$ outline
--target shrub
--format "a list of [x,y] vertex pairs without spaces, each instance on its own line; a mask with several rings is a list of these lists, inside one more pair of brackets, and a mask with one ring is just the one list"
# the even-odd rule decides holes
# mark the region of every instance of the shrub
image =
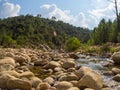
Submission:
[[70,38],[66,41],[65,48],[67,51],[74,51],[80,47],[80,45],[81,45],[79,40],[75,37],[72,37]]

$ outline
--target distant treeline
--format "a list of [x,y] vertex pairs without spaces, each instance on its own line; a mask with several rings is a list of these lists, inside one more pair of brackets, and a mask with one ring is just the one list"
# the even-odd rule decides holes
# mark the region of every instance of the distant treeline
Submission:
[[117,24],[117,20],[116,19],[113,21],[109,20],[107,21],[104,19],[102,19],[99,24],[98,27],[94,28],[93,32],[89,41],[90,44],[96,44],[94,45],[103,44],[109,42],[116,43],[120,43],[120,28],[118,28]]
[[[40,44],[44,44],[48,45],[53,48],[55,47],[59,48],[63,48],[65,44],[67,39],[71,37],[75,37],[79,39],[82,42],[86,42],[90,39],[90,35],[91,31],[86,28],[76,27],[71,25],[67,23],[65,23],[61,21],[56,21],[55,18],[49,19],[42,18],[41,15],[36,16],[28,15],[20,15],[20,16],[3,19],[0,19],[0,45],[6,47],[39,47]],[[95,30],[94,31],[95,33]]]

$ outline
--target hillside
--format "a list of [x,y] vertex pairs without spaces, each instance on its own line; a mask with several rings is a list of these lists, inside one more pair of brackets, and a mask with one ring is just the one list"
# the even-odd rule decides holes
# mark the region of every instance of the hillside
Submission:
[[89,30],[84,28],[78,27],[73,26],[67,23],[65,23],[61,21],[56,21],[53,19],[46,19],[39,16],[39,15],[35,17],[31,15],[28,15],[24,16],[23,15],[19,16],[5,19],[0,19],[0,45],[6,47],[17,47],[15,46],[24,47],[39,47],[40,44],[46,44],[53,48],[55,46],[61,48],[59,47],[64,47],[64,45],[66,41],[69,37],[76,37],[82,42],[86,42],[90,37],[90,32]]

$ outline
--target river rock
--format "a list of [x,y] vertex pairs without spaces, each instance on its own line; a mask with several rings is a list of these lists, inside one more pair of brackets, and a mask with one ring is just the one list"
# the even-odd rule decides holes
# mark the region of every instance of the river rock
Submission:
[[74,87],[77,87],[78,81],[70,81],[70,83],[72,83]]
[[34,66],[43,66],[47,64],[48,63],[50,62],[47,60],[36,60],[38,61],[34,61]]
[[72,87],[68,89],[66,90],[81,90],[77,87]]
[[18,76],[21,78],[25,78],[23,77],[28,78],[34,77],[34,74],[32,72],[28,71],[22,73]]
[[109,88],[104,88],[101,90],[112,90]]
[[40,83],[37,88],[36,90],[46,90],[50,89],[51,86],[47,83]]
[[112,68],[112,73],[117,74],[119,74],[120,73],[120,69],[118,68]]
[[74,81],[72,80],[76,81],[80,79],[74,74],[72,72],[71,74],[67,74],[60,77],[59,80],[60,81]]
[[54,79],[52,77],[48,77],[46,78],[42,81],[46,82],[51,85],[54,83]]
[[4,71],[0,72],[0,75],[7,74],[9,74],[10,75],[18,78],[20,74],[17,72],[13,70],[11,71]]
[[87,73],[92,71],[93,70],[85,66],[82,66],[80,69],[75,71],[75,74],[80,78],[81,78]]
[[62,65],[63,68],[66,69],[67,69],[75,67],[75,62],[70,60],[71,61],[65,61]]
[[25,63],[29,63],[31,60],[31,58],[29,56],[22,54],[23,55],[19,54],[21,55],[15,55],[14,58],[16,61],[17,62],[21,64]]
[[30,80],[31,78],[32,87],[37,88],[37,87],[41,82],[42,84],[42,80],[37,77],[31,77]]
[[83,90],[94,90],[96,89],[86,88]]
[[46,90],[58,90],[54,87],[49,87],[51,88]]
[[14,69],[14,66],[9,64],[3,64],[1,65],[0,66],[0,71],[9,71]]
[[32,86],[32,84],[28,81],[22,80],[17,78],[15,79],[9,79],[7,83],[7,88],[12,89],[16,89],[27,90],[31,90]]
[[3,89],[7,88],[7,83],[9,79],[14,78],[16,78],[8,74],[2,74],[0,77],[0,88]]
[[70,58],[78,59],[80,57],[78,55],[74,53],[71,53],[69,54]]
[[61,67],[57,67],[53,69],[55,70],[53,71],[57,72],[62,71],[62,68]]
[[43,67],[46,69],[53,69],[57,67],[58,67],[62,66],[58,63],[59,62],[51,61]]
[[85,87],[91,88],[97,90],[101,90],[103,86],[103,83],[102,76],[98,73],[94,71],[89,71],[91,72],[87,72],[78,82],[78,86],[80,89],[87,88]]
[[115,52],[112,56],[111,58],[114,62],[115,64],[119,64],[120,66],[120,52]]
[[61,81],[63,82],[59,82],[54,86],[58,89],[56,90],[67,90],[71,88],[72,87],[74,86],[69,82],[65,81]]
[[0,65],[9,64],[13,66],[16,66],[15,60],[13,58],[9,57],[5,57],[4,59],[0,59]]
[[118,75],[115,75],[112,79],[118,82],[120,82],[120,74],[116,74]]

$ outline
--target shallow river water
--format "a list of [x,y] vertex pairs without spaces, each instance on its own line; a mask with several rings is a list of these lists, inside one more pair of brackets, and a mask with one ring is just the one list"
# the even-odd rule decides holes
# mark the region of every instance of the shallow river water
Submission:
[[[103,65],[108,63],[112,61],[108,58],[104,58],[95,56],[88,56],[81,54],[79,56],[79,59],[76,60],[76,65],[79,66],[85,66],[89,67],[94,70],[98,72],[102,75],[104,82],[108,87],[109,85],[110,90],[120,90],[120,82],[115,82],[117,81],[112,80],[113,75],[105,75],[104,73],[108,72],[109,71],[110,71],[113,66],[110,67],[104,67]],[[117,67],[120,68],[120,66],[115,66],[113,67]]]

